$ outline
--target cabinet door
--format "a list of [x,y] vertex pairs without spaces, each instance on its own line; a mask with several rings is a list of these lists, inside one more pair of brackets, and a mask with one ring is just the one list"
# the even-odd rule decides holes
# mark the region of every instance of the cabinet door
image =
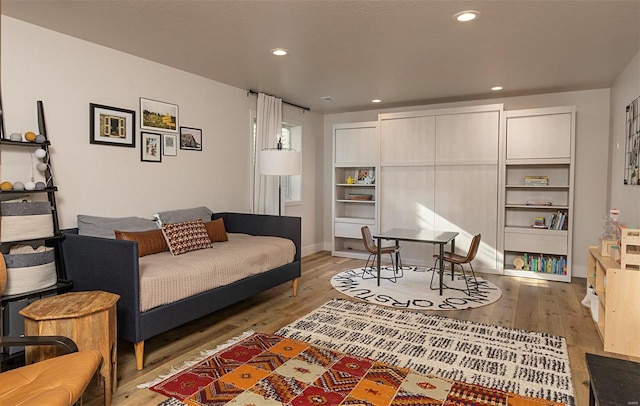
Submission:
[[484,268],[493,270],[497,268],[498,181],[498,165],[457,165],[455,166],[436,166],[435,175],[435,223],[436,229],[448,231],[456,231],[460,233],[456,240],[456,252],[461,253],[467,253],[472,237],[478,233],[482,234],[480,249],[473,263],[475,268],[479,270]]
[[515,117],[507,116],[506,125],[506,159],[522,159],[567,158],[571,157],[571,137],[572,113],[567,113],[557,114],[538,115]]
[[[434,166],[412,166],[410,167],[382,167],[381,172],[381,185],[385,185],[380,190],[381,208],[382,206],[380,232],[394,228],[406,228],[413,229],[418,228],[433,229],[435,220],[434,205]],[[433,265],[432,257],[433,249],[430,244],[402,242],[403,247],[401,253],[405,263],[428,265]]]
[[432,163],[435,158],[435,117],[431,116],[425,117],[415,117],[381,120],[381,165],[392,164]]
[[437,116],[436,123],[436,158],[437,162],[479,161],[497,163],[498,159],[499,113],[495,111],[470,113]]
[[346,128],[337,128],[334,130],[335,138],[335,164],[366,163],[374,163],[378,161],[378,130],[376,126],[364,126],[366,127]]

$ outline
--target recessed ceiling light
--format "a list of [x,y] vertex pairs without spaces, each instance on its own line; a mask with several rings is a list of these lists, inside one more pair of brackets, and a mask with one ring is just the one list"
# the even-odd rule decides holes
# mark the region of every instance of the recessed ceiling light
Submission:
[[496,91],[503,90],[503,87],[501,86],[495,86],[491,88],[492,91]]
[[375,103],[381,103],[382,100],[380,99],[373,99],[372,102]]
[[280,48],[275,48],[277,49],[272,49],[271,52],[274,55],[279,56],[283,56],[288,54],[288,52],[286,49]]
[[336,100],[333,97],[329,96],[321,96],[323,97],[319,97],[323,100],[328,102],[332,102]]
[[480,12],[473,10],[467,10],[462,12],[456,13],[453,17],[453,19],[460,22],[466,22],[471,21],[479,17],[480,13]]

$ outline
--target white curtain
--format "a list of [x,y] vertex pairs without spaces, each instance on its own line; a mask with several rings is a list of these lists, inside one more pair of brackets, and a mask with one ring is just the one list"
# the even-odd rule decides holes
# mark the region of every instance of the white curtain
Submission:
[[265,149],[276,148],[278,140],[281,136],[282,122],[282,99],[259,93],[257,99],[257,124],[255,144],[254,148],[255,154],[255,158],[253,172],[254,185],[253,198],[253,212],[257,214],[278,214],[278,177],[261,175],[260,172],[259,152]]

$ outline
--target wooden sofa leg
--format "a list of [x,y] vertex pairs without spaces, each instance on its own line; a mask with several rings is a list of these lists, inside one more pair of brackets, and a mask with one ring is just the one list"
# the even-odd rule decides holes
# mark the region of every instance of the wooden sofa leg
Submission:
[[292,284],[293,292],[293,296],[295,297],[297,296],[298,280],[300,278],[295,278],[294,280],[293,278]]
[[139,371],[143,369],[143,365],[144,345],[144,341],[134,343],[134,349],[136,361],[136,369]]

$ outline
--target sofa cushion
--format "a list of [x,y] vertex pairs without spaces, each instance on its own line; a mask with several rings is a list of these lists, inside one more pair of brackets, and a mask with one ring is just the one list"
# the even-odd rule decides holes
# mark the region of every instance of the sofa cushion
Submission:
[[81,235],[115,239],[115,230],[126,231],[145,231],[158,229],[156,222],[150,219],[146,219],[139,217],[105,217],[86,215],[77,215],[78,227],[78,234]]
[[207,248],[211,248],[213,245],[201,218],[193,221],[188,221],[176,223],[166,223],[162,224],[162,231],[170,251],[172,255],[179,255],[191,251]]
[[175,210],[160,212],[154,215],[159,226],[166,223],[175,223],[200,219],[204,222],[208,222],[211,221],[213,212],[206,207],[202,206],[193,208]]
[[140,257],[161,252],[168,251],[169,249],[162,230],[159,229],[153,230],[137,232],[132,232],[115,230],[116,239],[134,241],[138,243],[138,253]]
[[212,242],[223,242],[228,241],[228,238],[226,230],[223,219],[221,218],[208,222],[204,222],[208,234]]

